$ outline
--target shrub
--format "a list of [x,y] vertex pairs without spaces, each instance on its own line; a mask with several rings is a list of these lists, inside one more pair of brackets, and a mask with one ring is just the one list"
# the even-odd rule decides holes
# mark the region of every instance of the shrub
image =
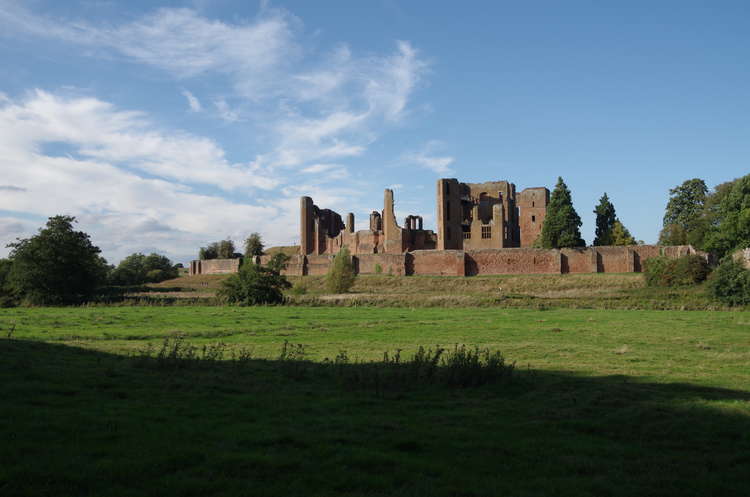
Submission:
[[701,282],[705,280],[710,272],[710,269],[705,259],[697,255],[690,255],[674,259],[662,256],[647,259],[644,264],[644,274],[647,286],[658,286],[667,287],[693,285]]
[[248,263],[241,266],[239,272],[224,280],[222,287],[217,294],[221,299],[229,303],[245,305],[279,304],[284,302],[283,290],[291,287],[289,281],[277,271],[271,268]]
[[750,304],[750,272],[741,264],[729,257],[727,257],[717,268],[711,276],[708,284],[709,294],[714,298],[726,304],[733,306]]
[[376,264],[374,268],[375,272],[375,274],[382,274],[383,270],[382,266],[380,264]]
[[343,247],[335,256],[333,261],[326,276],[326,286],[329,292],[334,293],[345,293],[350,290],[354,283],[356,277],[350,253],[347,247]]
[[292,287],[290,291],[291,295],[299,296],[307,294],[308,290],[307,285],[302,281],[297,281]]

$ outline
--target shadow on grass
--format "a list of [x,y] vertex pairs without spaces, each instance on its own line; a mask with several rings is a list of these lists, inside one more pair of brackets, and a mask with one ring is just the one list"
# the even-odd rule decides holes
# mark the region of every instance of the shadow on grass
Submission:
[[401,388],[383,383],[378,391],[372,382],[341,381],[353,374],[369,375],[366,365],[348,364],[346,375],[337,374],[331,365],[295,361],[255,360],[248,356],[232,361],[158,362],[39,342],[0,339],[0,495],[306,495],[410,495],[441,496],[534,495],[747,495],[750,464],[750,392],[677,383],[653,383],[622,376],[589,377],[558,371],[524,371],[478,387],[464,388],[420,380]]

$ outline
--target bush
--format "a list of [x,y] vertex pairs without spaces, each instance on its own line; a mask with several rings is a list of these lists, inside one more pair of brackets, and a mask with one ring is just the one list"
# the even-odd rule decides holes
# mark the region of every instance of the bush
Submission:
[[675,259],[662,256],[650,258],[645,261],[644,268],[644,274],[647,286],[657,286],[668,287],[694,285],[705,280],[710,272],[710,267],[703,257],[696,255],[689,255]]
[[329,292],[334,293],[345,293],[349,291],[353,285],[356,278],[351,256],[347,247],[343,247],[335,256],[333,261],[326,276],[326,286]]
[[741,264],[727,256],[714,272],[709,280],[708,287],[710,296],[726,304],[733,306],[750,304],[750,272]]
[[268,267],[248,263],[242,265],[238,273],[231,276],[222,283],[222,287],[217,294],[225,302],[242,305],[252,305],[279,304],[284,302],[283,290],[291,287],[289,281],[277,271]]

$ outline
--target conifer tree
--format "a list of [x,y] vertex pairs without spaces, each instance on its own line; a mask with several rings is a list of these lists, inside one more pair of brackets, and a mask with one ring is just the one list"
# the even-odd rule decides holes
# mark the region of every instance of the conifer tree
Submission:
[[634,245],[638,244],[638,243],[625,226],[617,219],[614,223],[611,233],[611,245],[620,246]]
[[595,238],[593,244],[595,246],[599,246],[614,245],[613,240],[612,231],[617,220],[614,206],[610,201],[605,191],[594,211],[596,215],[596,223]]
[[551,195],[541,235],[541,248],[585,247],[585,241],[581,238],[580,231],[581,221],[572,204],[571,192],[560,176],[556,185]]

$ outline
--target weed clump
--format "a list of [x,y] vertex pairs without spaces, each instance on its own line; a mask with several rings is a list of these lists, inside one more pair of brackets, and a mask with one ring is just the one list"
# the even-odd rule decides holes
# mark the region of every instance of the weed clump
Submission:
[[710,272],[710,268],[707,262],[703,257],[696,255],[687,255],[676,259],[672,259],[664,256],[660,256],[647,259],[644,264],[644,275],[647,286],[653,286],[670,287],[694,285],[706,280]]
[[333,361],[326,360],[341,382],[350,388],[361,389],[372,389],[380,397],[391,391],[398,391],[422,385],[440,385],[455,388],[469,388],[511,379],[516,363],[507,364],[499,351],[492,352],[488,349],[472,348],[456,344],[453,349],[446,349],[439,346],[432,348],[419,347],[415,354],[409,359],[403,360],[400,348],[392,356],[385,352],[382,360],[367,362],[352,362],[345,351],[341,351]]

